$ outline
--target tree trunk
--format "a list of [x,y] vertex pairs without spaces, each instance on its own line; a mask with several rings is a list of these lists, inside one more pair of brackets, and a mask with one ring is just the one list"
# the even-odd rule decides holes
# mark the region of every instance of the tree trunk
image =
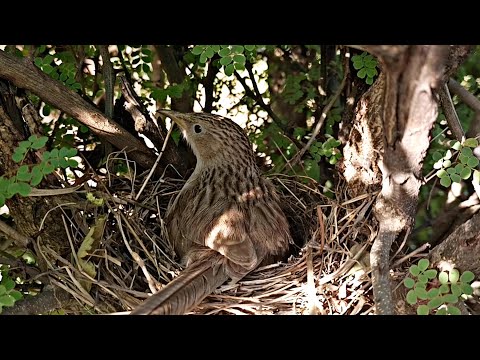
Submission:
[[356,110],[355,122],[345,149],[345,164],[344,173],[354,197],[363,191],[374,191],[381,185],[380,193],[374,206],[374,213],[379,223],[379,230],[371,251],[372,280],[377,314],[394,314],[394,309],[389,276],[389,255],[392,244],[400,237],[409,233],[414,223],[419,191],[422,181],[422,169],[423,161],[429,145],[430,131],[437,117],[438,102],[436,92],[446,82],[445,74],[458,66],[458,62],[463,58],[458,48],[446,46],[363,46],[359,48],[376,55],[381,64],[383,73],[359,103]]

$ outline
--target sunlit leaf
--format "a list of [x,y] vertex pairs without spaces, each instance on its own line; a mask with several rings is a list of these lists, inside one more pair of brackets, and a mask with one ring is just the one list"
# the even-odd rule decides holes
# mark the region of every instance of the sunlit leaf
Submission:
[[474,148],[478,146],[478,140],[475,138],[469,138],[464,141],[463,145],[469,147]]
[[417,315],[428,315],[430,311],[430,309],[427,305],[421,304],[423,305],[419,305],[417,309]]
[[406,301],[411,305],[412,305],[416,304],[417,300],[417,295],[416,295],[414,290],[409,290],[406,296]]

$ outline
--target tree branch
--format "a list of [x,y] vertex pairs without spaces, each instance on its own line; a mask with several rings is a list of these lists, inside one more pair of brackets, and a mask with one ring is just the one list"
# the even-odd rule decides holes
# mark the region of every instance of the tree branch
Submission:
[[3,232],[8,238],[12,239],[14,243],[18,246],[25,249],[32,240],[30,238],[23,235],[18,232],[3,221],[0,221],[0,232]]
[[[182,84],[185,79],[186,75],[184,70],[180,67],[175,56],[173,48],[168,46],[162,45],[156,45],[155,48],[164,70],[167,75],[168,81],[172,84]],[[183,91],[181,99],[172,98],[172,102],[171,109],[183,112],[191,112],[193,109],[193,102],[187,91]]]
[[[129,152],[129,156],[141,166],[145,168],[150,168],[154,163],[154,158],[150,149],[142,142],[126,131],[116,123],[107,117],[95,107],[86,101],[79,95],[58,81],[53,79],[39,69],[27,58],[18,58],[3,51],[0,51],[0,76],[12,82],[18,87],[26,89],[37,95],[43,100],[47,102],[68,114],[87,126],[97,135],[101,138],[109,142],[119,149],[125,149]],[[159,168],[160,173],[164,170]]]
[[457,114],[453,103],[451,97],[447,84],[442,85],[438,91],[440,99],[440,102],[444,111],[445,116],[449,127],[456,139],[461,142],[465,134]]
[[342,92],[345,86],[349,68],[348,63],[349,59],[345,58],[344,71],[344,76],[341,83],[329,102],[324,108],[311,136],[307,143],[292,159],[289,163],[292,167],[298,163],[301,159],[305,153],[316,139],[330,110],[335,103]]
[[[256,102],[261,108],[267,112],[277,126],[283,131],[284,135],[288,137],[299,149],[302,148],[303,144],[288,133],[288,130],[281,120],[273,111],[270,106],[265,103],[260,93],[259,92],[255,93],[250,88],[246,83],[245,78],[241,77],[241,76],[236,70],[234,73],[236,77],[239,81],[245,90],[245,94]],[[256,82],[254,76],[251,80],[255,90],[258,91],[258,87],[256,86]]]
[[103,63],[102,68],[102,73],[104,78],[105,88],[105,113],[108,118],[113,118],[114,102],[114,92],[115,78],[113,66],[110,60],[110,55],[108,49],[108,45],[100,45],[98,46]]

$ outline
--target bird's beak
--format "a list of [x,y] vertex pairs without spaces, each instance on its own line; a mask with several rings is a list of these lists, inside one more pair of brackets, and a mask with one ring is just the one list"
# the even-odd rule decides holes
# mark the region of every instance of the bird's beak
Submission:
[[183,113],[171,110],[163,109],[162,110],[158,110],[157,112],[169,118],[180,126],[180,128],[184,129],[185,130],[188,126],[189,122],[187,117]]

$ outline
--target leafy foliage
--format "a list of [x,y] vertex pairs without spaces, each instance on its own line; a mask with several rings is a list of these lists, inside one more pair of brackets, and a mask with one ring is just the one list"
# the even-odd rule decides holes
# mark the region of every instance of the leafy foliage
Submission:
[[468,296],[473,294],[473,289],[470,284],[474,279],[474,275],[471,271],[466,271],[460,275],[458,269],[453,269],[449,272],[443,271],[438,274],[437,270],[428,268],[430,264],[428,259],[421,259],[418,263],[411,266],[409,271],[413,278],[407,277],[404,280],[404,286],[410,289],[406,296],[407,302],[412,305],[417,305],[417,315],[427,315],[431,313],[439,315],[460,315],[460,310],[454,305],[461,299],[466,299]]
[[352,59],[353,63],[353,67],[357,70],[357,76],[362,79],[365,79],[365,82],[370,85],[373,84],[373,80],[376,75],[378,75],[377,66],[377,62],[375,58],[371,55],[364,52],[362,54],[353,56]]
[[[63,147],[59,149],[56,148],[51,151],[44,151],[41,157],[41,162],[31,167],[27,165],[23,165],[19,166],[15,176],[8,177],[4,175],[0,177],[0,206],[4,205],[6,199],[10,199],[17,194],[21,196],[27,196],[31,193],[32,187],[39,185],[43,178],[50,174],[58,168],[74,168],[78,166],[77,160],[71,158],[77,154],[77,149]],[[48,138],[44,136],[40,137],[33,135],[25,141],[20,142],[18,146],[13,153],[12,158],[16,163],[21,163],[25,158],[29,152],[41,149],[46,145]]]
[[15,302],[22,299],[24,295],[20,291],[16,290],[16,283],[9,275],[9,268],[5,265],[0,265],[0,313],[2,313],[3,307],[9,307],[14,306]]

